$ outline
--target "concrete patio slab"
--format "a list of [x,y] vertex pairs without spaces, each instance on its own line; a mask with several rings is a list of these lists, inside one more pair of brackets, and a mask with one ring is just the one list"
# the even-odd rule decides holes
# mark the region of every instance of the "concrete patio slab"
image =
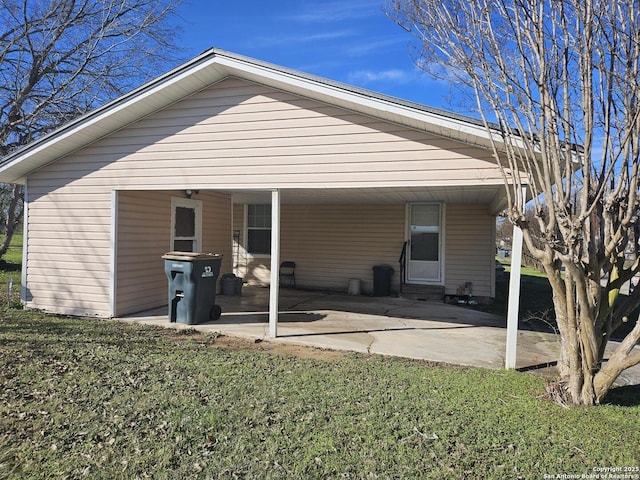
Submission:
[[[268,338],[268,288],[245,287],[241,296],[217,296],[216,301],[224,312],[219,320],[197,325],[189,325],[168,322],[167,307],[130,316],[119,320],[175,328],[193,328],[199,331],[273,342],[281,342],[319,348],[396,356],[462,365],[500,369],[504,367],[506,336],[506,322],[502,317],[468,308],[441,303],[408,300],[400,298],[357,296],[343,294],[284,289],[280,289],[278,335],[275,339]],[[559,354],[559,339],[555,334],[520,329],[518,333],[517,368],[551,373]],[[640,384],[640,365],[626,370],[617,381],[618,385]],[[609,349],[615,348],[615,342],[611,342]]]

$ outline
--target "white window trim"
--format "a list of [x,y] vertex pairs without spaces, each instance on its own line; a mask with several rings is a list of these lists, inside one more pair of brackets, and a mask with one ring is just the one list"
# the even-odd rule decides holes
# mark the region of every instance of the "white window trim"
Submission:
[[[175,215],[176,207],[190,208],[195,210],[195,234],[193,238],[194,242],[193,252],[198,252],[202,251],[202,208],[203,202],[200,200],[176,197],[171,197],[171,213],[170,236],[170,241],[169,250],[172,251],[176,239],[175,234]],[[191,237],[183,237],[183,239],[191,239]],[[179,241],[182,238],[178,237]]]
[[243,230],[243,241],[244,245],[242,245],[244,249],[245,253],[247,259],[265,259],[271,258],[271,254],[258,254],[249,252],[248,247],[248,233],[249,229],[248,224],[248,209],[249,205],[262,205],[264,204],[253,203],[249,204],[244,204],[243,215],[244,213]]

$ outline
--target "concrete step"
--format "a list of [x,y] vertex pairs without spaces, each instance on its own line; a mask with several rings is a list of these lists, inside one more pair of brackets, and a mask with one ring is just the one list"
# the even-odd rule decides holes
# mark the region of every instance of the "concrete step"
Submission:
[[444,300],[445,291],[444,286],[432,285],[410,284],[403,284],[400,297],[413,300],[417,300],[441,302]]

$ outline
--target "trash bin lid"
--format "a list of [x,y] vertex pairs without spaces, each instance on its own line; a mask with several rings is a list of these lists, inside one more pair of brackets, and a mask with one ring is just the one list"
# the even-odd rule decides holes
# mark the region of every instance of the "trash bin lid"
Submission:
[[389,272],[394,273],[394,268],[388,265],[376,265],[371,268],[375,271],[385,272]]
[[170,260],[184,261],[205,260],[222,259],[222,254],[213,253],[187,252],[173,251],[167,253],[162,256],[163,259]]

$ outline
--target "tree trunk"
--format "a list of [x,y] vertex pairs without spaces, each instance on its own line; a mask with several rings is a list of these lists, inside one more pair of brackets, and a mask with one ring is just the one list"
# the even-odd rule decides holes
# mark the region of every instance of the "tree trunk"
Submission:
[[608,360],[594,377],[594,391],[595,403],[600,403],[613,384],[616,378],[627,368],[640,363],[640,352],[631,353],[634,347],[640,343],[640,318],[634,328],[624,339],[616,349]]
[[6,254],[16,229],[20,223],[23,215],[23,209],[22,205],[23,199],[23,186],[16,184],[13,186],[12,195],[7,210],[7,214],[4,227],[5,231],[4,239],[0,245],[0,258]]
[[[576,288],[567,288],[567,294],[563,299],[554,295],[554,305],[561,343],[561,353],[558,363],[560,381],[567,396],[562,401],[577,405],[596,405],[602,401],[618,376],[626,369],[640,362],[640,352],[633,352],[634,347],[640,343],[640,322],[637,322],[633,330],[629,333],[607,361],[603,362],[605,349],[603,345],[596,345],[592,342],[597,334],[592,330],[596,318],[591,315],[591,311],[583,312],[580,318],[575,317],[575,303],[570,299],[576,295]],[[567,282],[571,282],[571,276],[567,274]],[[603,337],[601,342],[607,342],[608,337]],[[578,291],[578,296],[584,292]]]

